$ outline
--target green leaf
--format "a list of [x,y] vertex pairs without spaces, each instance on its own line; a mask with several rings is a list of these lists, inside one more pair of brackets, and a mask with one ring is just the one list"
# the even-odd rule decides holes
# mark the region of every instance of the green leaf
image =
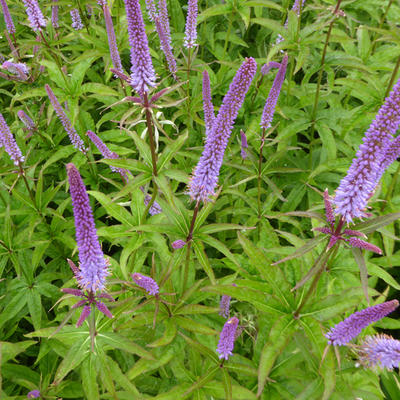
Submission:
[[99,400],[100,398],[99,394],[99,390],[97,382],[97,375],[95,367],[94,356],[92,352],[89,357],[84,360],[81,366],[81,370],[82,386],[85,392],[87,400]]
[[18,290],[15,294],[7,304],[1,312],[0,317],[0,329],[8,321],[16,316],[23,308],[28,300],[27,295],[27,290]]
[[212,380],[212,379],[219,370],[220,368],[218,365],[207,372],[206,374],[199,378],[199,380],[192,385],[183,395],[182,399],[186,398],[186,397],[194,391],[202,387],[207,383]]
[[370,304],[368,293],[368,273],[364,258],[364,256],[360,248],[352,248],[352,252],[359,268],[360,270],[360,277],[363,290],[365,296],[367,301],[368,305]]
[[223,378],[223,382],[225,393],[225,399],[228,400],[232,400],[232,384],[230,376],[226,368],[222,368]]
[[12,343],[0,341],[0,360],[1,364],[3,364],[10,360],[14,359],[17,355],[23,352],[29,347],[36,343],[35,341],[31,340],[27,341],[21,341],[16,343]]
[[218,332],[211,328],[207,326],[197,322],[192,319],[180,316],[175,316],[174,318],[177,324],[182,328],[187,330],[188,331],[194,332],[206,335],[216,335],[219,333]]
[[400,284],[387,272],[382,268],[378,266],[373,263],[368,263],[368,273],[372,276],[376,276],[380,278],[388,284],[397,290],[400,290]]
[[367,234],[371,233],[382,227],[387,225],[399,219],[400,219],[400,212],[396,213],[394,213],[388,214],[374,218],[358,224],[355,224],[352,228],[353,230],[357,230]]
[[215,276],[212,267],[204,250],[204,246],[203,246],[202,242],[196,240],[191,243],[195,252],[197,258],[200,263],[204,269],[212,284],[216,284]]
[[174,321],[172,319],[168,319],[164,321],[165,329],[163,336],[152,343],[148,344],[147,343],[147,347],[156,347],[165,346],[172,342],[176,335],[177,331],[176,325]]
[[38,291],[34,288],[27,290],[27,301],[29,312],[31,316],[33,325],[35,329],[35,330],[39,330],[41,327],[42,306],[41,301],[41,297]]
[[159,157],[157,164],[157,170],[160,172],[167,164],[176,154],[183,145],[187,139],[188,137],[188,132],[185,133],[180,135],[175,141],[170,144],[168,144]]
[[267,18],[251,18],[251,23],[260,25],[269,29],[272,31],[277,33],[284,37],[286,37],[287,33],[286,29],[284,29],[281,23]]

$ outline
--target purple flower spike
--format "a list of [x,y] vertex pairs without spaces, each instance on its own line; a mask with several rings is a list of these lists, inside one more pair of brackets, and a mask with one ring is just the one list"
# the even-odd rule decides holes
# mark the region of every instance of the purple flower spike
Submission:
[[89,305],[85,305],[83,308],[82,312],[76,324],[76,327],[80,327],[83,323],[89,316],[91,312],[91,306]]
[[27,397],[28,399],[39,398],[40,396],[41,395],[39,390],[34,390],[30,391],[27,395]]
[[242,130],[240,130],[241,140],[241,156],[244,161],[247,157],[247,153],[246,150],[248,147],[248,145],[246,135],[244,131]]
[[198,201],[209,201],[209,196],[213,195],[218,181],[219,172],[223,161],[224,154],[236,117],[257,69],[257,64],[253,58],[246,58],[233,80],[225,97],[209,134],[206,139],[204,150],[196,167],[189,183],[189,193],[192,199]]
[[387,315],[392,312],[398,307],[399,303],[396,299],[391,301],[385,302],[354,313],[331,329],[325,336],[328,339],[328,343],[332,345],[345,345],[358,335],[363,329],[372,323],[377,321],[383,318]]
[[45,89],[52,105],[65,130],[68,134],[71,141],[75,148],[79,150],[84,153],[86,153],[86,150],[84,146],[84,143],[72,125],[71,122],[65,113],[58,100],[54,94],[52,90],[48,84],[46,84]]
[[229,355],[233,355],[232,351],[234,347],[235,336],[236,330],[238,326],[239,321],[237,317],[231,317],[225,324],[221,332],[217,350],[220,359],[222,358],[228,361]]
[[[118,159],[119,157],[117,153],[111,151],[94,132],[93,132],[89,130],[88,129],[87,134],[91,140],[95,145],[105,159]],[[110,165],[110,169],[114,172],[118,172],[126,183],[129,181],[128,175],[129,171],[126,170],[121,168],[117,168]]]
[[362,240],[354,237],[350,237],[352,238],[348,239],[348,242],[352,247],[365,249],[376,253],[381,255],[382,254],[382,250],[378,247]]
[[178,249],[183,248],[186,244],[186,242],[182,240],[179,239],[179,240],[174,241],[172,244],[172,248],[174,249]]
[[80,14],[78,9],[75,8],[70,11],[70,14],[72,22],[71,27],[76,30],[80,30],[84,28],[84,27],[82,23]]
[[46,27],[46,22],[38,4],[39,3],[35,0],[23,0],[31,27],[35,32],[40,31],[41,29]]
[[[229,318],[230,310],[230,306],[231,296],[227,295],[223,295],[221,298],[220,304],[219,307],[220,308],[219,315],[223,316],[225,318]],[[232,286],[237,287],[237,285],[233,283]]]
[[4,146],[6,151],[14,162],[15,165],[19,165],[24,162],[24,158],[6,122],[2,114],[0,112],[0,147]]
[[212,128],[215,119],[214,108],[212,101],[211,92],[210,80],[208,72],[205,69],[203,72],[203,81],[202,90],[203,102],[204,120],[206,128],[206,136],[208,135]]
[[135,273],[131,275],[133,280],[135,281],[135,283],[144,289],[151,295],[157,295],[159,292],[159,288],[157,283],[151,278],[147,276],[143,275],[139,273]]
[[379,366],[391,370],[394,368],[398,368],[400,364],[400,341],[393,338],[393,337],[383,334],[372,336],[368,336],[363,342],[359,351],[361,363],[369,367]]
[[264,129],[268,129],[271,125],[273,118],[276,106],[281,89],[285,76],[288,61],[288,57],[289,56],[285,55],[282,61],[281,65],[275,78],[267,99],[265,105],[262,116],[260,125]]
[[332,226],[333,226],[335,222],[335,218],[331,202],[329,194],[328,189],[325,189],[323,196],[324,198],[325,209],[326,221]]
[[[149,210],[149,214],[152,216],[162,213],[162,209],[160,205],[155,201],[152,205]],[[145,195],[144,204],[147,206],[151,200],[152,197],[149,195],[147,194]],[[144,194],[144,190],[142,186],[141,188],[140,188]]]
[[17,113],[18,116],[28,130],[32,131],[36,129],[36,126],[32,119],[22,110],[19,110]]
[[97,309],[109,318],[113,318],[113,316],[112,314],[109,310],[105,304],[99,301],[96,301],[96,305]]
[[106,3],[103,7],[103,11],[108,39],[110,55],[114,68],[123,73],[123,69],[117,45],[115,33],[111,16],[109,8]]
[[365,210],[369,199],[372,196],[376,186],[383,172],[382,165],[386,166],[385,161],[386,152],[390,145],[392,139],[400,124],[400,79],[399,79],[367,131],[352,163],[346,176],[342,180],[336,191],[334,202],[336,206],[335,212],[343,217],[348,222],[352,222],[354,218],[361,218],[366,216]]
[[15,34],[16,30],[10,14],[6,0],[0,0],[3,11],[4,18],[7,30],[9,34]]
[[271,62],[264,64],[261,68],[261,73],[262,75],[266,75],[271,69],[275,68],[279,68],[281,65],[281,63],[276,62],[272,61]]
[[19,79],[25,82],[28,78],[29,70],[25,63],[14,63],[10,61],[6,61],[2,64],[2,68],[6,69],[8,72],[14,75]]
[[85,186],[79,173],[74,164],[70,163],[66,165],[74,214],[76,233],[76,238],[79,252],[80,268],[78,278],[78,282],[81,287],[93,292],[104,290],[106,281],[106,276],[109,274],[107,268],[108,265],[100,246],[97,235],[93,216]]
[[155,6],[154,0],[145,0],[146,8],[148,15],[150,21],[154,21],[157,15],[156,4]]
[[54,5],[58,3],[58,0],[53,0],[52,12],[51,17],[52,26],[57,29],[59,26],[58,9],[59,9],[58,5]]
[[197,20],[198,8],[198,4],[197,0],[188,0],[188,11],[186,20],[184,46],[189,49],[196,46],[197,32]]
[[124,0],[126,9],[128,25],[129,41],[131,49],[131,75],[130,84],[141,96],[149,91],[149,87],[154,87],[156,78],[149,50],[147,37],[145,32],[145,28],[139,2],[138,0]]

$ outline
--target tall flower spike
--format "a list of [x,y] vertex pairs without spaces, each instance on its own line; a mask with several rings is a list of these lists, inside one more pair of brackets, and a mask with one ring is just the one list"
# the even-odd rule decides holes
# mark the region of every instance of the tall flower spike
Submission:
[[202,92],[203,102],[204,120],[206,128],[206,137],[211,130],[215,119],[214,108],[212,101],[211,92],[210,79],[207,70],[203,70],[203,79]]
[[58,2],[58,0],[53,0],[52,11],[51,18],[52,26],[55,28],[59,28],[59,24],[58,11],[59,8],[57,4]]
[[385,165],[385,153],[390,143],[400,124],[400,78],[380,109],[375,119],[370,126],[366,133],[346,176],[341,181],[339,186],[336,191],[334,202],[336,206],[335,212],[344,217],[347,222],[352,222],[354,218],[361,218],[366,216],[365,210],[368,201],[373,194],[375,188],[383,172],[382,165]]
[[257,64],[253,58],[246,58],[236,74],[225,97],[209,134],[206,139],[204,150],[196,167],[189,183],[189,194],[193,200],[209,201],[209,196],[213,195],[218,181],[219,172],[223,161],[224,153],[230,137],[236,117],[257,69]]
[[58,100],[54,94],[52,90],[48,84],[46,84],[45,89],[52,105],[65,130],[68,134],[71,141],[75,148],[79,150],[84,153],[86,153],[86,149],[85,149],[83,140],[80,137],[72,125],[71,122],[65,113]]
[[78,282],[81,287],[93,292],[104,290],[107,274],[108,276],[107,263],[99,243],[97,235],[93,216],[85,186],[77,169],[71,162],[66,166],[72,201],[76,232],[76,238],[79,252],[80,270],[78,278]]
[[141,96],[149,91],[149,87],[154,87],[156,78],[152,62],[148,45],[148,40],[145,32],[145,28],[139,2],[138,0],[124,0],[126,9],[128,26],[129,41],[131,49],[131,75],[130,84]]
[[10,61],[6,61],[2,63],[2,68],[6,69],[8,72],[14,75],[19,79],[23,81],[25,81],[28,79],[29,71],[28,67],[23,63],[14,63]]
[[247,153],[246,150],[248,147],[248,145],[246,135],[244,131],[242,130],[240,130],[241,140],[241,156],[244,161],[247,157]]
[[234,347],[236,328],[237,329],[239,321],[237,317],[232,317],[225,323],[223,328],[220,334],[220,337],[218,345],[217,350],[220,359],[222,358],[228,361],[229,355],[233,355],[232,351]]
[[110,55],[114,68],[123,73],[123,69],[117,45],[115,33],[111,16],[109,8],[107,4],[103,4],[103,11],[108,39]]
[[[220,302],[219,307],[220,308],[219,315],[223,316],[224,318],[228,318],[230,313],[230,306],[231,296],[227,295],[223,295],[221,298]],[[237,285],[233,283],[232,286],[236,287]]]
[[4,18],[7,30],[9,34],[15,34],[16,30],[10,14],[6,0],[0,0],[3,11]]
[[24,124],[26,128],[30,131],[32,131],[36,129],[36,126],[32,119],[22,110],[18,110],[17,114],[19,118]]
[[70,11],[70,14],[72,22],[71,27],[76,30],[80,30],[84,28],[83,24],[82,23],[80,14],[78,9],[75,8]]
[[151,295],[157,295],[159,292],[159,288],[157,283],[151,278],[147,276],[143,275],[139,273],[135,273],[131,275],[133,280],[136,284],[144,289]]
[[267,129],[271,126],[276,106],[281,89],[285,76],[288,61],[288,57],[289,56],[285,55],[280,66],[277,74],[275,78],[267,99],[265,105],[262,116],[260,124],[262,128]]
[[361,345],[359,352],[361,363],[369,367],[379,366],[391,370],[394,368],[398,368],[400,364],[400,341],[393,338],[393,337],[383,334],[372,336],[368,336]]
[[20,150],[2,114],[0,112],[0,147],[4,146],[6,151],[14,162],[15,166],[23,163],[24,159]]
[[41,29],[46,27],[46,22],[38,4],[37,0],[23,0],[28,18],[29,19],[31,28],[36,32],[36,31],[40,31]]
[[379,304],[354,313],[331,329],[325,336],[328,340],[328,343],[334,345],[345,345],[358,335],[363,329],[372,323],[377,321],[383,318],[387,315],[392,312],[398,307],[399,303],[397,300],[393,300]]
[[186,20],[184,46],[189,49],[196,46],[197,32],[197,24],[198,4],[198,0],[188,0],[188,11]]
[[154,0],[145,0],[146,8],[148,15],[150,21],[154,21],[155,17],[157,16],[157,12],[156,7]]

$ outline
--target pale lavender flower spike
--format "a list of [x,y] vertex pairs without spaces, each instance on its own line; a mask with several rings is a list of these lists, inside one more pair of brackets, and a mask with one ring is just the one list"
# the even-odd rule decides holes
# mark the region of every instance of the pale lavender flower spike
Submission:
[[267,99],[265,104],[260,124],[263,129],[268,129],[271,125],[275,111],[276,106],[285,76],[288,61],[288,57],[289,56],[285,55],[280,66],[277,74],[275,78]]
[[115,33],[111,16],[109,8],[107,4],[104,4],[102,8],[103,8],[103,12],[104,16],[108,39],[110,55],[114,68],[122,73],[123,73],[123,69],[117,45]]
[[0,0],[3,11],[4,18],[7,30],[9,34],[15,34],[16,30],[10,13],[7,5],[6,0]]
[[78,247],[80,264],[80,269],[78,277],[78,283],[83,288],[93,292],[105,290],[106,277],[109,273],[107,267],[108,265],[100,246],[98,239],[92,211],[86,189],[78,170],[74,164],[70,163],[66,166],[72,201],[76,232],[76,239]]
[[246,135],[244,131],[242,130],[240,130],[241,140],[241,156],[244,161],[247,157],[247,153],[246,150],[248,147],[248,145]]
[[218,344],[217,351],[219,354],[219,358],[222,359],[228,360],[229,356],[233,355],[232,351],[234,347],[235,336],[239,321],[237,317],[232,317],[225,323],[220,335],[219,343]]
[[325,336],[328,340],[328,343],[334,345],[345,345],[358,335],[363,329],[372,323],[377,321],[383,318],[387,315],[392,312],[398,307],[399,303],[397,300],[393,300],[379,304],[354,313],[331,329]]
[[156,7],[154,0],[145,0],[146,8],[148,15],[150,21],[154,21],[155,17],[157,16],[157,12]]
[[225,150],[236,118],[243,101],[256,72],[257,64],[253,58],[247,58],[239,69],[234,78],[225,97],[209,134],[206,138],[205,147],[191,179],[189,183],[189,194],[192,199],[198,201],[209,201],[209,196],[214,194],[217,185],[219,173],[223,160]]
[[60,104],[49,85],[45,84],[45,89],[52,105],[66,132],[67,132],[72,143],[76,148],[86,154],[86,151],[83,140],[80,137],[72,125],[71,122],[65,113]]
[[188,0],[188,11],[186,20],[184,46],[189,49],[196,46],[197,32],[197,24],[198,4],[198,0]]
[[0,112],[0,147],[4,146],[5,150],[9,155],[12,160],[13,160],[15,165],[21,165],[24,161],[24,157],[21,152],[2,114]]
[[71,27],[76,30],[80,30],[84,28],[83,24],[82,23],[80,14],[78,9],[75,8],[70,11],[70,14],[72,22]]
[[55,28],[59,28],[59,15],[58,13],[59,9],[58,5],[56,5],[58,2],[58,0],[53,0],[52,11],[51,18],[52,26]]
[[147,276],[143,275],[139,273],[135,273],[131,275],[136,284],[146,290],[148,294],[153,295],[157,295],[159,292],[159,288],[157,283],[151,278]]
[[346,176],[342,180],[336,191],[334,202],[336,206],[335,212],[340,215],[348,222],[352,222],[354,218],[361,218],[367,216],[365,212],[367,204],[373,193],[383,172],[381,166],[387,166],[385,159],[387,152],[390,147],[393,136],[396,132],[400,124],[400,79],[399,79],[386,99],[374,120],[367,131]]
[[175,249],[179,249],[185,246],[186,244],[186,242],[180,239],[175,241],[172,244],[172,248]]
[[380,334],[373,336],[368,336],[364,341],[359,349],[360,359],[361,363],[369,367],[379,366],[391,370],[400,366],[400,341],[396,340],[392,337],[384,334]]
[[28,18],[29,19],[31,28],[36,32],[36,31],[40,31],[41,29],[46,27],[46,22],[38,4],[37,0],[23,0]]
[[281,65],[281,63],[272,61],[271,62],[264,64],[261,68],[261,73],[262,75],[266,75],[271,69],[275,68],[279,68]]
[[130,85],[141,95],[143,95],[149,91],[149,87],[154,87],[156,78],[152,62],[148,45],[148,40],[145,32],[145,28],[139,2],[138,0],[124,0],[126,9],[128,26],[129,41],[131,49],[131,70]]
[[212,101],[211,92],[210,79],[207,70],[203,70],[203,79],[202,92],[203,102],[204,120],[206,128],[206,136],[208,135],[212,128],[215,119],[214,108]]
[[2,67],[10,73],[14,75],[19,79],[23,81],[28,80],[29,70],[25,63],[15,63],[10,61],[6,61],[2,63]]
[[32,119],[22,110],[19,110],[17,113],[18,116],[28,130],[32,131],[36,129],[36,126]]
[[[220,309],[219,314],[225,318],[229,318],[230,310],[230,306],[231,296],[227,295],[223,295],[221,298],[219,306]],[[236,287],[237,285],[233,283],[232,286]]]

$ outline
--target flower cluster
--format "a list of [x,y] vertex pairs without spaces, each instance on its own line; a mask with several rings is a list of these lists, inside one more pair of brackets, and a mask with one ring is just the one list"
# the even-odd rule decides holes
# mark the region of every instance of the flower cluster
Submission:
[[29,68],[23,63],[15,63],[10,61],[7,61],[3,62],[2,67],[10,73],[14,75],[19,79],[23,81],[27,81],[29,73]]
[[218,344],[217,351],[219,354],[219,358],[222,359],[228,360],[229,356],[233,354],[232,351],[234,347],[234,343],[236,338],[236,329],[237,331],[239,321],[237,317],[232,317],[225,323],[220,335],[219,343]]
[[72,22],[71,27],[76,30],[79,30],[84,28],[83,24],[82,23],[80,14],[78,9],[75,8],[70,11],[70,13]]
[[188,0],[188,11],[186,20],[185,31],[185,36],[184,43],[185,47],[189,49],[196,46],[197,32],[197,24],[198,4],[198,0]]
[[55,29],[59,28],[59,15],[58,10],[59,12],[59,6],[55,4],[59,3],[58,2],[58,0],[53,0],[53,3],[51,11],[52,11],[51,16],[51,21],[52,25]]
[[151,278],[147,276],[143,275],[139,273],[135,273],[131,275],[135,283],[146,291],[148,294],[153,295],[158,295],[159,291],[159,288],[157,283]]
[[206,128],[206,137],[212,129],[213,124],[215,119],[214,108],[212,101],[211,92],[210,79],[207,70],[203,70],[202,92],[203,102],[204,120]]
[[34,131],[36,128],[36,126],[32,119],[22,110],[18,110],[17,114],[19,118],[24,124],[26,128],[30,131]]
[[37,0],[23,0],[28,18],[29,19],[31,28],[36,32],[41,30],[42,28],[46,27],[46,22],[38,4]]
[[0,0],[0,1],[3,11],[4,18],[7,30],[9,34],[15,34],[16,30],[15,29],[14,22],[13,24],[12,18],[7,5],[6,0]]
[[0,147],[4,146],[6,151],[14,162],[15,165],[19,165],[24,162],[24,158],[4,118],[0,112]]

